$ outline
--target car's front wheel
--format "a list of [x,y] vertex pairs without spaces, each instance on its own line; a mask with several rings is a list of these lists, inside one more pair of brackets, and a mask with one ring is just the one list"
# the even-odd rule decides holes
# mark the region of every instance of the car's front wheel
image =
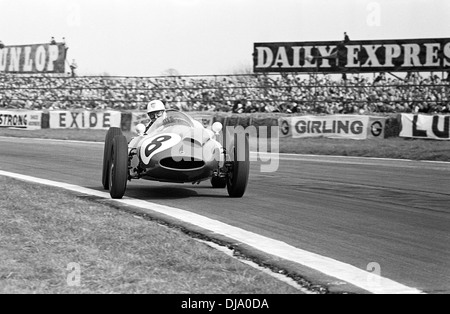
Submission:
[[119,135],[114,138],[112,144],[110,159],[109,174],[109,186],[110,194],[113,199],[121,199],[124,195],[126,190],[128,178],[128,144],[125,136]]
[[250,167],[250,155],[249,140],[248,136],[245,136],[244,140],[238,140],[235,134],[235,139],[233,151],[232,168],[228,174],[227,183],[227,189],[230,197],[237,198],[241,198],[245,194],[249,179]]
[[115,127],[111,127],[108,131],[105,138],[104,153],[103,159],[102,180],[102,184],[105,190],[109,190],[110,180],[109,171],[110,173],[110,162],[111,152],[113,141],[113,140],[116,136],[123,135],[121,129]]

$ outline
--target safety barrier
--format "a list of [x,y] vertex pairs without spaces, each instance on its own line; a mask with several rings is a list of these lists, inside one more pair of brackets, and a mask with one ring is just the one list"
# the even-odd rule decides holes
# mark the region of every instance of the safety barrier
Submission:
[[[253,126],[257,129],[262,126],[269,127],[276,126],[280,127],[280,135],[297,137],[316,136],[325,136],[336,133],[340,134],[353,133],[359,134],[367,129],[367,138],[384,138],[397,137],[428,138],[450,140],[450,116],[432,115],[394,114],[387,116],[341,115],[320,115],[310,116],[279,114],[237,114],[221,112],[186,112],[207,126],[215,122],[220,122],[225,126]],[[94,111],[38,111],[16,110],[0,110],[0,128],[39,129],[87,129],[106,130],[110,127],[119,127],[125,131],[130,131],[138,122],[146,122],[146,112]]]

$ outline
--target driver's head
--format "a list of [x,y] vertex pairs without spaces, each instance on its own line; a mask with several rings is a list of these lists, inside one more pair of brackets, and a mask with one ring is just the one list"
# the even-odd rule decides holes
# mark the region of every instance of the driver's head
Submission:
[[166,110],[165,106],[162,101],[158,100],[154,100],[150,102],[149,103],[147,107],[147,113],[152,123],[153,123],[159,118],[163,116]]

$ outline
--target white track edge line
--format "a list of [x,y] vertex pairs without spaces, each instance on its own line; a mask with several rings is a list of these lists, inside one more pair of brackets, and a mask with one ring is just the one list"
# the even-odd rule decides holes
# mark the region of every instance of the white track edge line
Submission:
[[[274,256],[297,263],[318,271],[335,278],[342,280],[374,294],[419,294],[423,292],[415,288],[409,287],[384,277],[375,275],[351,265],[294,247],[284,242],[268,238],[197,214],[177,208],[166,206],[131,198],[125,198],[121,200],[116,200],[117,203],[133,206],[160,213],[198,226],[204,229],[221,234]],[[71,191],[107,199],[111,199],[109,193],[102,192],[74,185],[12,173],[0,170],[0,175],[17,179],[24,181],[65,189]]]

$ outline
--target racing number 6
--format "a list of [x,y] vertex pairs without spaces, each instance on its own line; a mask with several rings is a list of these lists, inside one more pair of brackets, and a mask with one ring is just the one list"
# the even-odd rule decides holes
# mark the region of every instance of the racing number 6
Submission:
[[159,149],[162,145],[162,143],[163,143],[171,139],[171,136],[163,135],[165,136],[161,136],[155,139],[148,145],[147,146],[145,150],[145,154],[147,158],[154,152]]

